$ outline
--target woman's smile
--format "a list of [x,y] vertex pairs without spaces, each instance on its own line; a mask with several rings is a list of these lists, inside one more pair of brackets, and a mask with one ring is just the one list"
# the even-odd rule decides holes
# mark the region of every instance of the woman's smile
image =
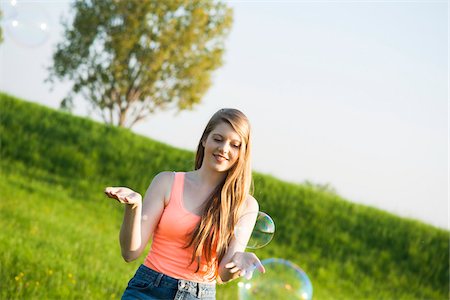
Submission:
[[213,154],[216,160],[217,161],[221,163],[222,162],[227,161],[229,160],[225,157],[219,154]]

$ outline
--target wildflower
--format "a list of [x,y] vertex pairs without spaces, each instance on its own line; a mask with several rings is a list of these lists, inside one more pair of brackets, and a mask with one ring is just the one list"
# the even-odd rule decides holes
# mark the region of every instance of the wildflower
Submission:
[[22,272],[20,273],[18,274],[20,275],[15,276],[15,280],[18,281],[19,281],[24,277],[24,273]]

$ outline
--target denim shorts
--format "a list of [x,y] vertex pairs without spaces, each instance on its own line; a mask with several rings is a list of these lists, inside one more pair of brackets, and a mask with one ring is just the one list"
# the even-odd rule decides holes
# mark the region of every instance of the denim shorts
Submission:
[[215,299],[216,289],[215,283],[208,284],[206,283],[199,283],[171,277],[153,270],[142,264],[138,269],[133,277],[129,282],[127,287],[122,295],[122,299],[156,299],[161,300],[165,299],[188,300],[198,299],[211,300]]

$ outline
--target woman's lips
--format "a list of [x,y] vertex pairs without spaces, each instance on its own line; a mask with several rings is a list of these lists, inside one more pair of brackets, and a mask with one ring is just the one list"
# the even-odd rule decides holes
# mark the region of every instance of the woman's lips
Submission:
[[216,160],[216,161],[221,162],[227,161],[228,159],[220,155],[214,155],[214,156]]

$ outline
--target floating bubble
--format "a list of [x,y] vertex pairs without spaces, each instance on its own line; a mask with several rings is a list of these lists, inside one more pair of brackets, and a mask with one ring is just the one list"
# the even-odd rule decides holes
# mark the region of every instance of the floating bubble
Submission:
[[[240,244],[245,245],[250,249],[258,249],[263,247],[269,243],[272,239],[274,235],[275,231],[275,224],[270,216],[263,212],[251,212],[243,215],[239,220],[236,226],[234,232],[236,239]],[[254,221],[255,224],[251,233],[248,229]]]
[[255,272],[250,280],[242,279],[238,284],[239,300],[273,299],[289,299],[312,300],[313,288],[310,280],[304,271],[298,266],[287,260],[275,258],[270,258],[262,261],[266,271],[265,273]]
[[15,14],[6,18],[3,22],[5,29],[5,34],[20,46],[29,47],[37,47],[45,43],[48,39],[50,35],[50,25],[49,18],[45,11],[42,7],[32,3],[20,3],[14,4]]

